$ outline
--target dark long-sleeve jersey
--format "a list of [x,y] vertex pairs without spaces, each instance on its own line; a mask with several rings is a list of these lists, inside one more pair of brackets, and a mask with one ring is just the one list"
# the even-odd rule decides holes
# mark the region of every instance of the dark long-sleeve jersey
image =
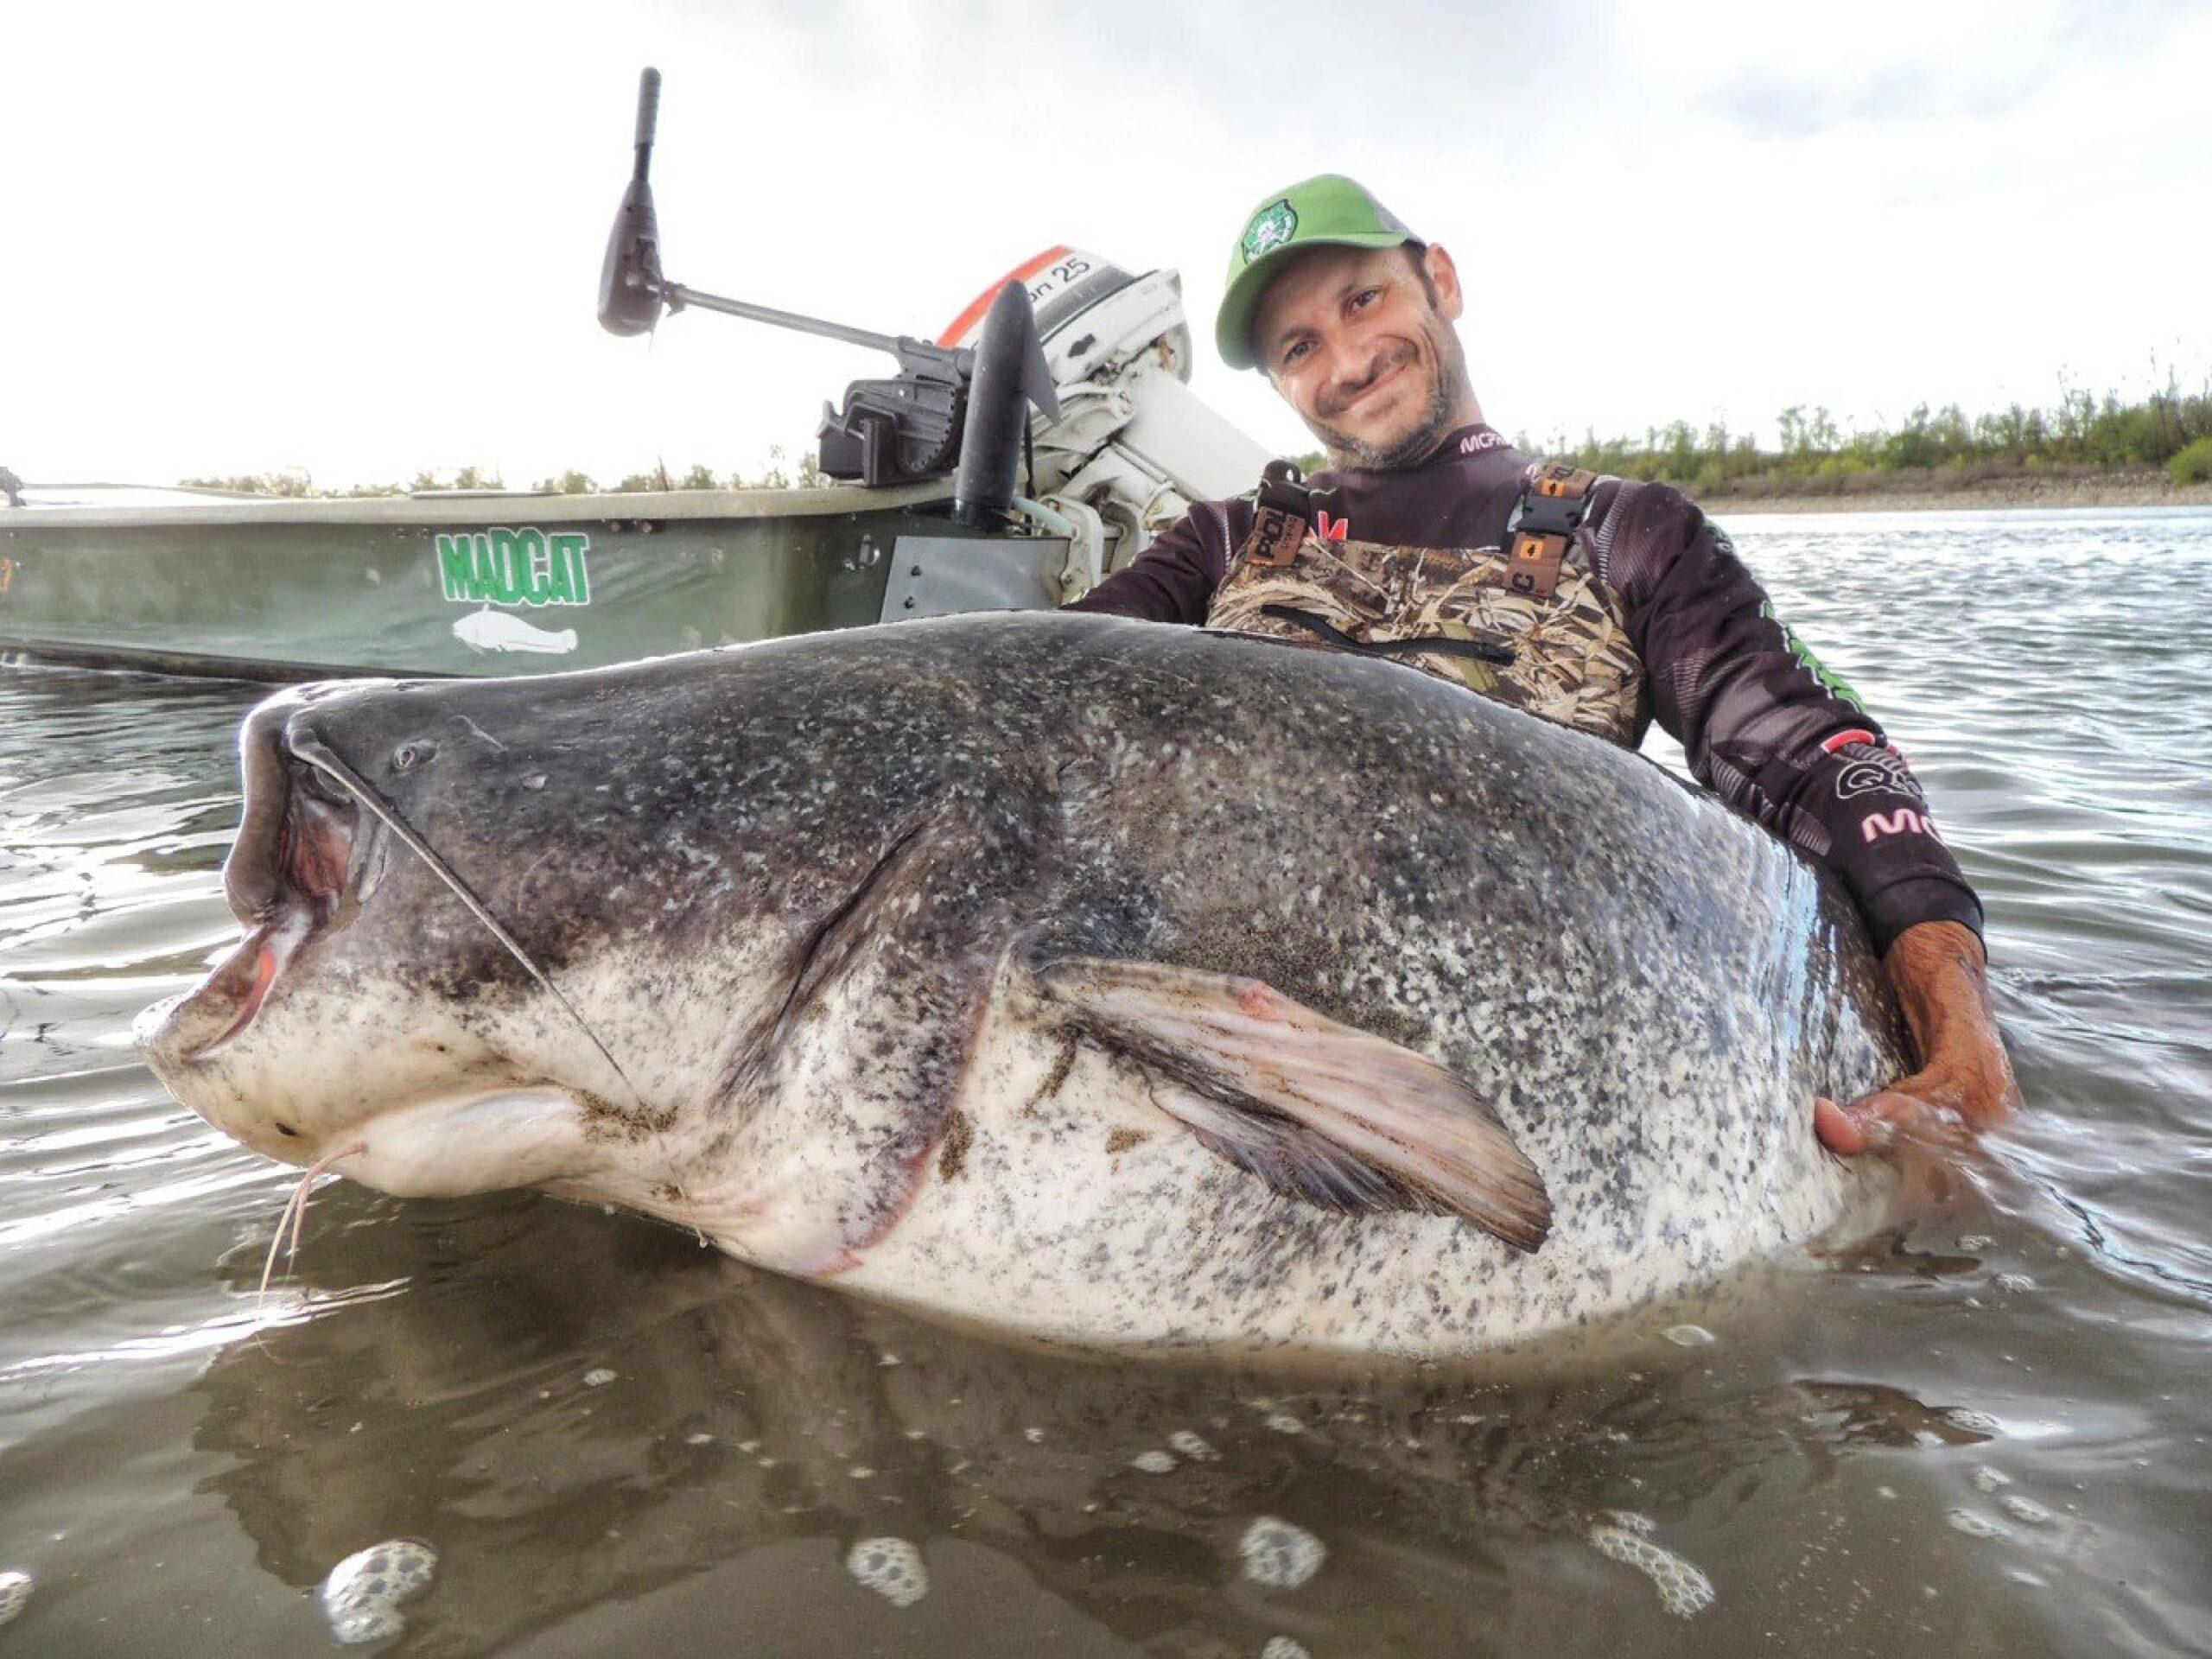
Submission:
[[[1920,787],[1869,712],[1776,618],[1766,595],[1722,532],[1681,492],[1663,485],[1604,480],[1594,489],[1587,521],[1599,577],[1620,594],[1658,722],[1681,742],[1694,775],[1737,810],[1780,834],[1835,873],[1859,904],[1879,950],[1917,922],[1950,919],[1980,932],[1980,904],[1933,827]],[[1313,481],[1317,535],[1395,545],[1471,549],[1501,547],[1530,461],[1486,424],[1456,432],[1426,464],[1406,471],[1322,473]],[[1195,626],[1253,526],[1253,501],[1242,498],[1198,505],[1071,608]]]

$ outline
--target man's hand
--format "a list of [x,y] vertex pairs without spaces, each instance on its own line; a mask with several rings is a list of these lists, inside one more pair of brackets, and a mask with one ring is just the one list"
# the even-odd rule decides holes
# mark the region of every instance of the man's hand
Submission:
[[2021,1096],[1990,1011],[1983,948],[1973,931],[1955,922],[1929,922],[1910,927],[1894,941],[1882,963],[1900,1003],[1921,1059],[1918,1071],[1845,1106],[1823,1098],[1815,1104],[1815,1129],[1824,1147],[1842,1156],[1888,1148],[1897,1138],[1953,1145],[1968,1145],[1976,1133],[2018,1109]]

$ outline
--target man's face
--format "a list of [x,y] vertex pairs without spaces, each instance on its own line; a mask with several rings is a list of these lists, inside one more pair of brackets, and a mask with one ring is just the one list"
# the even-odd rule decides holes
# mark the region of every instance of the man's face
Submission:
[[1299,255],[1268,285],[1254,313],[1254,342],[1262,368],[1338,464],[1383,469],[1416,465],[1452,429],[1476,416],[1463,353],[1452,324],[1464,308],[1455,270],[1443,249],[1433,245],[1418,257],[1404,247],[1370,251],[1323,246]]

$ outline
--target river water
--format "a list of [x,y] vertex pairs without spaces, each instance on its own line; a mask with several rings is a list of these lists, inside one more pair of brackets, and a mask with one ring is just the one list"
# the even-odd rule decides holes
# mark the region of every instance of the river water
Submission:
[[238,809],[230,736],[248,691],[88,674],[0,673],[0,1569],[32,1579],[0,1655],[327,1654],[334,1638],[314,1592],[343,1557],[397,1536],[435,1550],[435,1576],[385,1650],[412,1655],[1147,1655],[1738,1654],[2000,1655],[2212,1652],[2212,512],[1744,518],[1736,538],[1794,625],[1887,716],[1988,906],[1995,994],[2030,1109],[1946,1204],[1847,1254],[1686,1301],[1600,1362],[1365,1377],[1071,1361],[1018,1351],[748,1269],[651,1224],[527,1196],[402,1203],[338,1180],[317,1196],[296,1269],[257,1300],[260,1268],[291,1179],[170,1104],[129,1046],[134,1013],[190,983],[233,934],[217,874]]

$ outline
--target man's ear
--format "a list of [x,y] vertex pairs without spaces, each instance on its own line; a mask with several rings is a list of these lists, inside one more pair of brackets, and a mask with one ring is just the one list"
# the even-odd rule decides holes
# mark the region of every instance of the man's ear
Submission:
[[1429,244],[1421,257],[1436,292],[1436,308],[1440,315],[1450,321],[1457,321],[1464,313],[1464,297],[1455,264],[1447,251],[1440,244]]

